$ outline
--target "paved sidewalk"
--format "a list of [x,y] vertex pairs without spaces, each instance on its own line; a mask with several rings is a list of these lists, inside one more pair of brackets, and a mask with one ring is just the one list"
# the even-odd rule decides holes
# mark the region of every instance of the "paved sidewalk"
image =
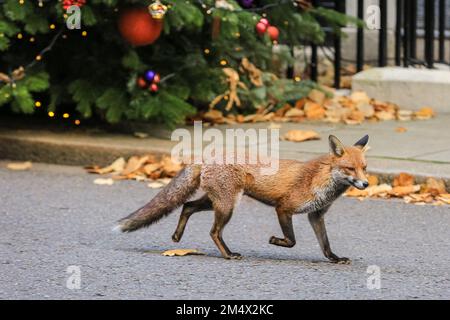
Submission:
[[[280,144],[281,157],[306,160],[328,151],[327,138],[329,134],[333,134],[340,138],[343,142],[349,144],[354,142],[365,134],[369,134],[371,149],[368,153],[370,171],[386,175],[390,175],[405,171],[424,177],[430,176],[443,178],[450,183],[450,145],[449,141],[450,125],[450,114],[439,114],[435,119],[424,121],[412,121],[406,122],[390,121],[352,126],[340,124],[314,123],[281,123],[281,135],[291,129],[314,130],[320,133],[321,140],[298,143],[283,141]],[[130,134],[109,133],[105,131],[81,129],[68,131],[50,131],[46,129],[14,129],[1,127],[0,132],[0,158],[16,160],[27,160],[59,164],[78,165],[98,164],[103,165],[109,163],[119,156],[126,156],[148,153],[170,153],[171,148],[177,143],[166,139],[152,137],[144,138],[137,138]],[[270,123],[242,124],[243,129],[252,127],[261,128],[267,128]],[[407,132],[399,133],[394,130],[399,126],[407,128]],[[230,127],[220,126],[216,128],[223,130]]]

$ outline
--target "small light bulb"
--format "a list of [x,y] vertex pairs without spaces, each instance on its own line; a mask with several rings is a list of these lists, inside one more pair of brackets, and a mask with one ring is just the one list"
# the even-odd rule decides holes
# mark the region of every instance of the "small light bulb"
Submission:
[[206,48],[205,50],[204,48],[204,53],[207,54],[211,53],[210,52],[210,49]]
[[35,59],[38,61],[42,60],[42,56],[40,55],[38,55],[38,57],[37,55]]
[[85,37],[87,36],[87,31],[82,31],[82,36]]
[[68,117],[69,119],[69,114],[68,113],[64,113],[63,116],[63,118],[67,119]]
[[224,66],[227,64],[227,61],[223,59],[220,61],[220,63],[223,67]]
[[36,101],[35,103],[35,107],[39,108],[40,106],[41,108],[41,102],[40,101]]
[[20,32],[17,36],[18,39],[22,39],[23,37],[23,36]]
[[49,112],[48,113],[49,118],[50,117],[54,117],[55,115],[55,113],[51,111]]
[[32,36],[29,40],[30,42],[34,42],[35,40],[34,36],[33,38]]
[[23,5],[25,1],[23,0],[19,0],[19,4]]
[[295,76],[294,79],[294,81],[299,82],[301,81],[301,77],[299,76]]
[[52,24],[48,27],[53,30],[54,29],[56,28],[55,24]]
[[74,121],[75,125],[80,125],[81,121],[80,123],[80,120],[77,119]]

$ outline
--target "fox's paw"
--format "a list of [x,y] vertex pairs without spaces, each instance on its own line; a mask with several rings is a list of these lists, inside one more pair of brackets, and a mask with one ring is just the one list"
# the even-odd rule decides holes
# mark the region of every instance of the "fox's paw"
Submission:
[[276,244],[278,238],[274,237],[276,236],[271,236],[269,240],[269,244]]
[[296,244],[295,240],[285,239],[278,238],[274,236],[272,236],[269,240],[269,244],[271,244],[284,247],[291,248]]
[[241,256],[241,254],[233,252],[232,252],[227,256],[226,255],[225,259],[229,259],[240,260],[244,257]]
[[177,235],[179,234],[174,233],[172,236],[173,243],[174,242],[179,242],[181,238]]
[[351,264],[351,260],[349,258],[343,257],[338,257],[334,258],[331,259],[329,260],[333,263],[340,264],[347,264],[347,265]]

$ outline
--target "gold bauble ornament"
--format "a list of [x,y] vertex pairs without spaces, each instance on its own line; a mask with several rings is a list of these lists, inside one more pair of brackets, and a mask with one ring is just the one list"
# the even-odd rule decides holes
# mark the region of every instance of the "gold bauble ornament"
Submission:
[[148,6],[149,13],[150,13],[153,19],[159,20],[163,19],[167,11],[167,6],[163,4],[159,1],[156,1],[154,2]]

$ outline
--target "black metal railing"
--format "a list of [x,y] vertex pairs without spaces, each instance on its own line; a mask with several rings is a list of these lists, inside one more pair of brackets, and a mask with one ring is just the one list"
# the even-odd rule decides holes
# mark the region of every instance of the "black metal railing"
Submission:
[[[450,37],[450,0],[396,0],[395,11],[395,27],[393,31],[395,39],[394,58],[388,57],[388,0],[378,0],[380,11],[380,27],[378,31],[378,66],[394,65],[407,67],[417,65],[422,65],[428,68],[434,68],[436,62],[450,65],[450,57],[446,50],[446,43]],[[335,71],[334,84],[336,88],[340,87],[342,61],[341,50],[341,38],[333,35],[333,41],[327,46],[332,46],[334,50],[333,62]],[[365,63],[365,28],[358,28],[356,36],[356,48],[355,65],[357,71],[361,71]],[[311,56],[310,73],[311,79],[316,81],[318,76],[318,68],[317,45],[311,43]],[[313,0],[313,4],[335,9],[340,12],[345,12],[345,0],[324,1]],[[365,15],[368,1],[357,0],[357,17],[363,20]],[[418,54],[418,43],[419,39],[424,42],[424,49],[423,54]],[[438,47],[434,48],[437,42]]]

